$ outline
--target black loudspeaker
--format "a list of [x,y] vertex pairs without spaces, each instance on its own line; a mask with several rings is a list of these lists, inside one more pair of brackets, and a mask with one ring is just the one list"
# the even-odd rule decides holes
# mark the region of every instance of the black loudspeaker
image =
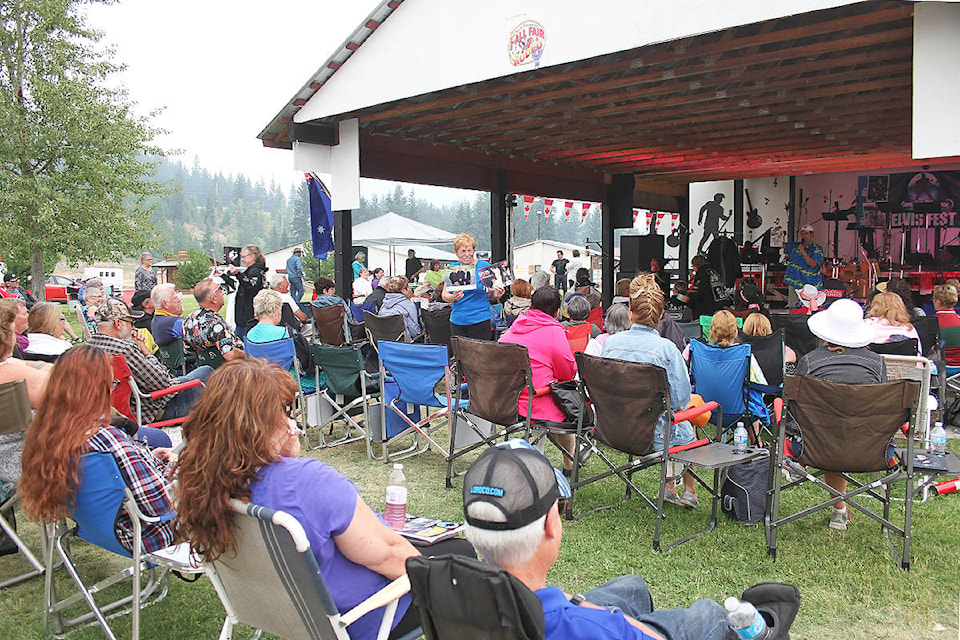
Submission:
[[620,240],[620,271],[624,273],[630,272],[635,273],[642,271],[649,271],[651,258],[657,258],[663,261],[664,245],[664,235],[623,235]]

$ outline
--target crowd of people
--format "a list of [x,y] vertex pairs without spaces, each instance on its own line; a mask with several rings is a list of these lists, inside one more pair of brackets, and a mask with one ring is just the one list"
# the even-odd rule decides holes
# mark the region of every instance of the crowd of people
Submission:
[[[620,282],[600,326],[592,321],[602,297],[576,250],[571,261],[559,254],[549,269],[487,291],[479,272],[491,263],[478,256],[476,238],[461,232],[453,242],[458,261],[448,267],[474,274],[470,285],[447,291],[439,262],[424,263],[410,250],[403,275],[386,276],[381,269],[369,270],[364,253],[355,254],[352,301],[338,296],[333,280],[317,277],[312,301],[304,303],[302,249],[296,248],[286,263],[286,275],[268,272],[261,249],[250,244],[239,251],[240,262],[198,282],[193,291],[199,309],[185,316],[181,294],[173,284],[157,283],[150,254],[143,254],[131,305],[107,295],[97,280],[87,281],[77,313],[87,342],[75,346],[60,305],[12,297],[0,300],[0,382],[24,379],[35,416],[25,436],[16,470],[2,460],[0,482],[16,483],[28,515],[48,522],[68,515],[83,454],[93,451],[112,454],[140,509],[148,516],[177,515],[143,527],[143,547],[152,552],[182,538],[208,559],[227,554],[237,545],[229,499],[238,499],[289,512],[303,524],[338,609],[346,611],[403,573],[406,558],[422,553],[476,555],[516,576],[537,595],[543,606],[548,638],[729,638],[726,612],[713,600],[701,600],[686,608],[655,611],[647,584],[639,576],[624,576],[572,599],[545,581],[560,549],[564,504],[574,466],[574,435],[550,434],[563,452],[561,468],[521,441],[487,449],[468,470],[463,487],[466,538],[418,548],[392,530],[364,501],[350,479],[316,459],[300,457],[300,430],[292,415],[298,386],[308,391],[315,385],[315,367],[302,332],[309,321],[309,307],[342,307],[346,318],[366,304],[380,315],[401,315],[409,341],[421,339],[426,331],[414,290],[449,308],[451,335],[523,345],[528,350],[535,389],[577,378],[577,363],[569,341],[572,329],[587,327],[586,354],[662,366],[670,384],[670,411],[679,412],[694,403],[681,330],[665,316],[671,288],[657,260],[650,271]],[[892,279],[875,294],[866,309],[849,298],[824,304],[816,284],[804,281],[822,255],[805,237],[793,256],[797,306],[809,313],[807,324],[822,346],[800,356],[788,347],[783,356],[798,374],[852,385],[886,381],[883,359],[866,345],[913,339],[921,343],[911,319],[920,310],[903,284]],[[746,312],[741,332],[734,313],[720,307],[714,270],[698,255],[691,286],[674,298],[712,316],[706,341],[721,350],[773,332],[768,315]],[[198,379],[203,385],[141,401],[142,424],[126,424],[112,405],[114,355],[123,356],[140,390],[148,393]],[[517,414],[559,425],[569,420],[548,392],[529,399],[525,389],[518,398]],[[284,368],[247,355],[246,350],[293,337],[298,365]],[[932,301],[941,327],[960,327],[957,287],[951,283],[936,287]],[[699,507],[696,479],[689,469],[666,488],[666,501],[688,508]],[[691,423],[668,424],[664,413],[655,428],[655,446],[689,444],[697,437]],[[183,375],[172,374],[154,354],[178,345],[197,358]],[[145,424],[183,418],[184,448],[175,455],[165,434]],[[420,624],[407,595],[398,606],[391,639]],[[350,626],[351,638],[374,638],[380,617],[372,612]],[[117,540],[128,550],[135,544],[130,516],[122,512],[114,523]],[[761,394],[753,391],[748,406],[757,428],[770,420]],[[834,505],[827,524],[831,529],[845,530],[851,519],[843,502]],[[230,290],[236,291],[232,324],[221,313]],[[764,374],[755,358],[750,363],[750,380],[765,386]],[[841,473],[826,473],[825,482],[838,491],[846,490]],[[960,365],[960,342],[947,346],[947,363]],[[798,456],[802,440],[790,443]]]

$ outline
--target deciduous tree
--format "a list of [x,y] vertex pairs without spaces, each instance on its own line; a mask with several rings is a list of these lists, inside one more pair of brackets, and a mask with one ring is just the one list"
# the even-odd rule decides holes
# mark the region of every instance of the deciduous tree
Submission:
[[[146,153],[160,154],[150,143],[159,131],[151,127],[148,118],[135,115],[126,90],[109,85],[108,78],[121,68],[110,61],[113,51],[98,44],[102,35],[85,24],[82,6],[104,0],[0,0],[0,215],[0,239],[3,251],[29,258],[34,283],[43,283],[46,263],[51,265],[62,256],[71,262],[105,259],[138,253],[153,233],[148,218],[155,197],[167,191],[164,185],[150,179],[155,166],[143,159]],[[42,297],[43,286],[34,286],[34,294]]]

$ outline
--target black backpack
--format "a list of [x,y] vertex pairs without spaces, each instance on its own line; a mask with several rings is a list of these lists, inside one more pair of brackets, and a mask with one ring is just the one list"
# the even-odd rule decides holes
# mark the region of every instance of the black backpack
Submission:
[[760,523],[765,516],[766,495],[769,479],[769,460],[767,456],[730,467],[728,471],[728,476],[721,489],[721,509],[732,518],[744,525],[751,525]]

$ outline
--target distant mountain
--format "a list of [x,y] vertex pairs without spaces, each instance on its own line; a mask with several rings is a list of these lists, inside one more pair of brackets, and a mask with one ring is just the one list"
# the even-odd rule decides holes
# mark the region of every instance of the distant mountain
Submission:
[[[163,253],[198,248],[212,255],[220,255],[223,246],[259,245],[266,252],[309,239],[309,198],[305,181],[285,193],[274,181],[269,185],[244,175],[232,176],[208,172],[195,157],[190,169],[180,162],[164,158],[153,158],[158,164],[156,179],[172,183],[178,190],[162,199],[153,215],[153,221],[161,231],[156,245],[148,248]],[[354,223],[367,221],[390,211],[453,232],[467,231],[477,237],[480,248],[489,248],[490,198],[485,194],[451,204],[438,205],[416,196],[416,185],[397,184],[391,193],[361,196],[360,207],[352,213]],[[565,223],[560,215],[553,215],[545,221],[539,219],[539,237],[580,244],[588,237],[600,239],[600,216],[593,211],[582,224],[579,219]],[[522,244],[538,238],[538,214],[543,209],[539,202],[525,219],[519,206],[516,211],[515,228],[515,244]]]

